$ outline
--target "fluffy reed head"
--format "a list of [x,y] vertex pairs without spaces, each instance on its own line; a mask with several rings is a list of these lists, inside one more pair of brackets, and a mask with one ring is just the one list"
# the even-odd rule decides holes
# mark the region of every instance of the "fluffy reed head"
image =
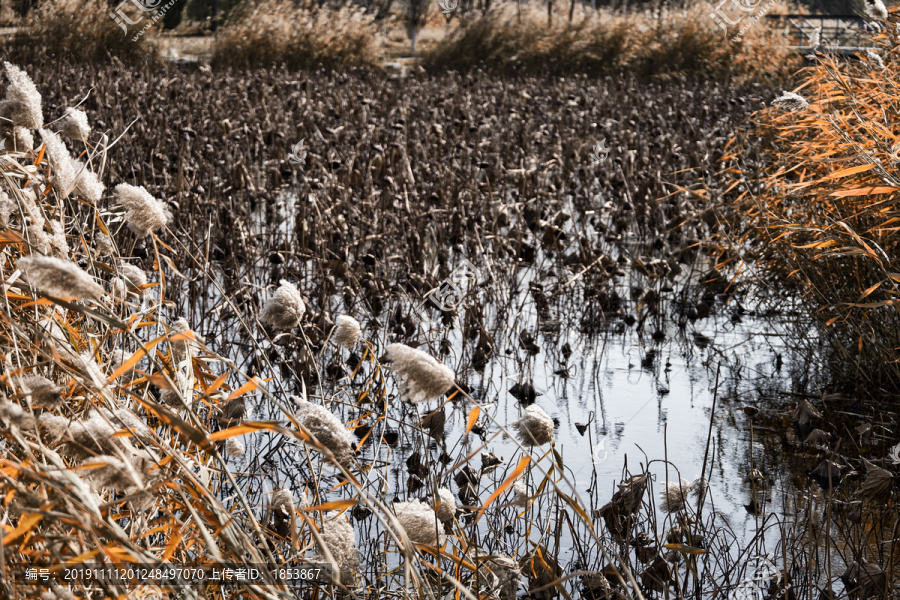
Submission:
[[[191,340],[178,340],[176,341],[170,341],[169,344],[174,365],[178,365],[189,359],[193,356]],[[178,318],[170,327],[170,336],[173,337],[190,331],[190,327],[185,318]]]
[[260,313],[260,320],[264,323],[268,324],[277,329],[292,329],[298,325],[305,311],[305,306],[302,296],[296,287],[288,281],[282,280],[279,287],[271,298],[266,303]]
[[193,399],[190,395],[185,398],[185,403],[183,403],[179,392],[171,389],[163,389],[160,393],[160,401],[164,404],[178,408],[183,408],[186,403],[189,410],[192,407]]
[[781,96],[772,101],[772,105],[777,106],[792,111],[802,110],[808,108],[809,104],[807,100],[798,94],[791,92],[783,91]]
[[526,446],[538,446],[543,445],[552,441],[553,437],[554,424],[552,418],[542,409],[536,405],[531,405],[525,408],[525,415],[520,419],[511,424],[517,433],[519,441]]
[[359,322],[353,318],[345,315],[341,315],[336,318],[335,327],[332,338],[335,343],[348,349],[353,347],[357,342],[361,336],[361,328]]
[[144,271],[135,265],[128,263],[120,263],[118,270],[119,274],[122,278],[130,291],[140,296],[144,293],[140,286],[146,285],[148,281],[147,277]]
[[60,134],[64,137],[69,139],[86,140],[89,135],[91,130],[86,113],[78,109],[72,108],[68,108],[66,112],[59,122],[60,130]]
[[880,70],[885,70],[886,66],[882,59],[880,55],[870,50],[866,54],[868,59],[875,69]]
[[115,254],[115,249],[111,237],[103,233],[99,233],[94,236],[94,241],[97,253],[101,255],[107,255],[111,256]]
[[82,298],[99,299],[103,293],[103,288],[73,262],[52,257],[38,256],[29,256],[18,259],[18,266],[24,273],[29,283],[43,293],[49,295],[62,298]]
[[54,585],[52,589],[46,591],[41,595],[40,600],[77,600],[77,598],[73,592],[67,588]]
[[124,492],[143,487],[143,480],[141,476],[130,462],[112,455],[102,455],[88,459],[84,462],[89,465],[101,464],[101,466],[89,469],[84,477],[92,486],[95,491],[105,488]]
[[112,437],[119,430],[112,425],[97,412],[92,413],[88,419],[83,421],[71,421],[64,417],[45,412],[39,418],[39,424],[48,432],[50,441],[63,441],[63,451],[74,458],[85,459],[100,455],[114,455],[131,446],[125,439]]
[[354,438],[348,429],[344,426],[343,422],[323,406],[300,399],[295,399],[297,407],[296,416],[298,420],[318,442],[327,448],[341,465],[348,467],[353,464],[353,448]]
[[75,191],[84,198],[93,204],[97,204],[102,199],[105,187],[99,180],[98,176],[79,160],[73,158],[72,162],[74,170],[76,174],[75,181]]
[[41,129],[40,132],[48,160],[53,170],[57,189],[62,194],[70,193],[74,189],[76,178],[78,174],[77,168],[65,144],[60,136],[54,132],[46,129]]
[[698,475],[691,484],[692,489],[691,490],[692,495],[696,498],[699,499],[704,497],[708,489],[708,481],[704,478]]
[[[4,149],[9,150],[22,151],[34,148],[34,137],[30,130],[23,127],[13,126],[11,123],[0,121],[0,136],[4,143]],[[0,113],[1,118],[3,113]]]
[[37,129],[43,126],[42,108],[41,104],[42,100],[41,95],[30,78],[24,71],[8,62],[4,62],[4,66],[9,82],[4,99],[0,103],[0,116],[8,119],[16,126],[31,129]]
[[16,426],[22,428],[30,428],[34,426],[36,422],[33,415],[29,412],[26,412],[19,404],[8,401],[0,397],[0,421],[11,426]]
[[871,18],[875,20],[884,20],[888,18],[888,12],[882,0],[865,0],[865,13]]
[[355,537],[353,528],[345,514],[334,511],[326,514],[320,533],[325,545],[337,564],[340,572],[340,581],[346,585],[352,581],[354,572],[358,566],[358,551],[355,545]]
[[532,495],[530,494],[527,485],[521,480],[515,482],[513,486],[514,496],[511,502],[512,506],[527,507],[532,499]]
[[277,490],[273,493],[271,501],[271,507],[274,509],[279,509],[289,513],[294,510],[294,501],[293,496],[290,490],[282,488],[282,489]]
[[51,229],[51,233],[48,237],[48,242],[55,256],[65,259],[69,258],[70,252],[63,224],[57,220],[51,220],[49,223]]
[[438,398],[455,385],[455,376],[452,370],[424,352],[399,343],[394,343],[387,346],[385,354],[385,358],[391,365],[400,385],[401,396],[405,401],[415,404]]
[[13,201],[5,191],[0,190],[0,227],[7,230],[10,226],[10,218],[13,213],[17,211],[17,206],[14,200]]
[[681,479],[680,482],[670,482],[666,485],[665,489],[660,492],[660,498],[662,502],[661,508],[665,512],[677,512],[683,510],[686,505],[688,495],[693,488],[693,484],[685,479]]
[[394,505],[394,510],[399,522],[413,543],[439,547],[443,545],[446,538],[441,523],[432,507],[417,500],[407,502],[399,502]]
[[226,443],[226,450],[229,456],[237,458],[242,457],[245,453],[245,448],[243,444],[239,439],[235,438],[229,438]]
[[50,408],[59,405],[62,401],[61,394],[62,388],[47,378],[40,375],[31,374],[18,381],[18,386],[24,395],[30,397],[30,403],[45,408]]
[[435,504],[435,511],[439,520],[442,522],[447,522],[452,521],[455,516],[457,508],[453,494],[448,488],[440,488],[438,491],[438,498]]
[[143,238],[166,226],[173,216],[164,203],[154,197],[142,186],[135,186],[123,183],[116,186],[114,191],[118,204],[126,208],[125,220],[130,230],[139,238]]

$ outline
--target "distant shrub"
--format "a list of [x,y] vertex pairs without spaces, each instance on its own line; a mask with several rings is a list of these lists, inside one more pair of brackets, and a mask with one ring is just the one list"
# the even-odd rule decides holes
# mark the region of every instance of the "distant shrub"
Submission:
[[534,5],[528,5],[520,10],[514,5],[504,4],[484,15],[451,31],[450,35],[423,57],[423,65],[429,69],[485,67],[500,72],[528,72],[609,74],[626,71],[642,76],[690,73],[710,77],[780,78],[790,73],[797,64],[779,42],[777,34],[760,23],[748,29],[742,42],[725,36],[710,17],[708,8],[697,7],[652,13],[648,11],[637,13],[598,11],[569,21],[567,10],[559,7],[549,24],[547,11]]
[[112,10],[104,0],[48,0],[41,3],[38,9],[30,12],[21,25],[21,30],[11,43],[14,58],[26,59],[33,56],[45,56],[64,57],[78,61],[104,61],[113,56],[125,62],[136,62],[153,55],[147,51],[147,42],[161,26],[151,25],[140,37],[136,37],[143,27],[151,23],[151,18],[130,5],[125,6],[129,20],[137,22],[132,25],[127,24],[127,32],[109,16]]
[[246,66],[282,63],[291,68],[342,67],[380,67],[379,51],[377,47],[377,33],[373,17],[366,15],[361,9],[348,7],[337,8],[315,7],[309,3],[297,4],[290,0],[264,0],[240,5],[220,32],[215,45],[213,63],[221,65]]

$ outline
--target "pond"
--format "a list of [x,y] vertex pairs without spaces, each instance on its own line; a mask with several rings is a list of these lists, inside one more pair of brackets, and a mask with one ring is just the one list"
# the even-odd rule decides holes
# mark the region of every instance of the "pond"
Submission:
[[[351,314],[361,321],[371,352],[321,350],[321,382],[305,391],[311,400],[328,406],[363,439],[356,457],[365,466],[361,487],[388,501],[429,500],[434,485],[452,490],[459,508],[457,524],[446,529],[464,555],[527,556],[537,548],[546,549],[570,593],[594,594],[589,573],[609,564],[577,518],[563,516],[562,491],[591,516],[596,534],[611,557],[617,542],[602,519],[602,508],[631,474],[651,474],[638,526],[644,543],[668,558],[677,574],[679,554],[700,551],[699,583],[691,589],[705,598],[737,597],[763,561],[778,568],[765,577],[766,584],[788,586],[799,599],[832,581],[837,592],[843,586],[831,572],[843,573],[847,556],[828,548],[830,560],[801,560],[796,553],[810,543],[803,529],[831,497],[808,473],[829,450],[804,446],[790,414],[800,400],[820,401],[828,380],[809,353],[819,346],[813,322],[797,306],[724,283],[702,253],[676,268],[634,235],[606,244],[607,262],[570,269],[559,268],[558,256],[539,248],[529,260],[498,261],[453,254],[451,275],[421,298],[400,285],[376,311],[337,294],[328,303],[333,314]],[[309,460],[305,451],[261,432],[248,455],[237,462],[238,482],[268,494],[285,486],[299,491],[309,504],[359,496],[333,468],[314,474],[297,465]],[[419,406],[408,406],[374,358],[394,341],[416,344],[452,368],[471,401],[457,394]],[[365,588],[396,585],[403,562],[381,525],[364,510],[353,511],[363,562],[359,571]],[[533,402],[555,421],[553,446],[525,450],[510,436],[511,426]],[[696,485],[702,472],[709,485],[700,518],[693,510],[665,512],[658,493],[681,478]],[[521,480],[534,500],[526,511],[516,504],[514,485],[491,497],[526,454],[534,461]],[[290,215],[298,204],[288,194],[266,210],[283,211],[273,244],[296,235]],[[651,570],[634,544],[617,546],[638,576]],[[611,274],[600,302],[590,297],[594,268],[605,269]],[[539,578],[524,578],[520,592],[549,593]],[[277,420],[280,413],[262,399],[253,412]],[[469,467],[477,496],[466,495],[460,475]],[[435,429],[419,424],[427,414],[441,414]],[[683,534],[694,518],[702,519],[702,533]],[[477,510],[489,497],[494,505],[478,523]],[[269,232],[264,212],[258,214],[254,225]],[[678,585],[688,588],[688,568]],[[589,224],[581,235],[598,236]],[[275,277],[265,267],[258,277]],[[288,394],[291,383],[277,383]]]

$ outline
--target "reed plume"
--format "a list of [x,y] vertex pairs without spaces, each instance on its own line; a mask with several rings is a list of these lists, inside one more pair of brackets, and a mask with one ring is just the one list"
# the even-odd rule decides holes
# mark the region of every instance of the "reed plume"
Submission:
[[553,438],[554,423],[551,417],[541,408],[536,405],[531,405],[525,408],[525,415],[520,419],[512,423],[513,428],[517,431],[519,441],[526,446],[539,446],[551,442]]
[[353,449],[354,439],[349,430],[344,426],[343,422],[323,406],[311,403],[303,399],[294,397],[297,408],[295,413],[298,420],[316,440],[330,451],[338,462],[346,467],[352,466],[353,461]]
[[305,306],[302,296],[295,286],[288,281],[282,280],[279,287],[260,312],[260,321],[279,329],[292,329],[298,325],[305,311]]
[[9,83],[4,99],[0,103],[0,116],[10,120],[14,126],[29,129],[38,129],[43,127],[42,104],[41,95],[28,75],[18,67],[8,62],[3,62]]
[[98,300],[103,293],[103,288],[99,285],[86,273],[79,268],[75,263],[57,258],[42,256],[29,256],[18,259],[18,266],[24,273],[29,283],[42,292],[49,295],[62,298],[87,298]]
[[455,385],[455,376],[452,370],[424,352],[399,343],[394,343],[387,346],[385,354],[386,361],[390,363],[400,385],[401,397],[407,402],[414,404],[428,401],[440,397]]
[[445,540],[445,534],[434,510],[428,505],[417,500],[407,502],[399,502],[394,505],[394,509],[399,522],[413,543],[439,547],[443,545]]
[[335,327],[332,338],[335,343],[348,349],[353,347],[357,342],[361,336],[361,330],[359,322],[353,318],[345,315],[341,315],[336,318]]
[[61,119],[59,124],[60,128],[59,132],[64,138],[80,140],[86,140],[90,133],[91,129],[85,112],[75,108],[69,108]]
[[143,238],[164,227],[168,224],[172,217],[171,213],[164,203],[154,197],[142,186],[137,186],[121,183],[114,190],[118,203],[126,209],[125,220],[128,227],[138,238]]

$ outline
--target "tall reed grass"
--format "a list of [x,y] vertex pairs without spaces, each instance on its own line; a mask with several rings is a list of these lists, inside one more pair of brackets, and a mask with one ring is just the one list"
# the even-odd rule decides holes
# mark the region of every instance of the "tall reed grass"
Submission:
[[137,23],[126,32],[110,17],[112,9],[106,0],[44,0],[18,24],[19,31],[10,43],[11,57],[15,60],[30,61],[37,57],[60,58],[77,61],[105,62],[114,57],[126,63],[134,63],[153,58],[155,53],[149,43],[162,27],[161,23],[156,27],[151,27],[136,40],[132,40],[148,21],[144,14],[129,2],[122,6],[128,19]]
[[[876,40],[879,48],[854,60],[817,54],[793,93],[784,93],[754,119],[751,127],[733,143],[725,158],[725,173],[737,174],[721,193],[721,219],[731,225],[722,260],[743,271],[756,271],[765,282],[772,273],[787,286],[771,290],[800,297],[815,313],[823,331],[833,342],[833,353],[820,357],[834,373],[836,385],[865,395],[897,397],[900,384],[900,355],[896,341],[900,332],[900,312],[897,297],[900,281],[900,249],[896,233],[900,215],[895,207],[900,184],[897,168],[900,136],[892,115],[900,108],[895,91],[900,80],[896,59],[898,41],[893,14]],[[767,149],[761,154],[744,152],[745,140],[765,140]]]
[[217,37],[214,48],[213,63],[219,65],[243,66],[283,64],[290,68],[316,68],[321,66],[334,68],[365,67],[377,70],[381,67],[377,33],[373,17],[362,10],[349,5],[334,8],[309,1],[299,3],[288,0],[261,0],[247,3],[236,8]]
[[650,11],[584,11],[570,23],[567,12],[569,8],[558,4],[549,25],[546,8],[535,3],[514,4],[506,2],[494,6],[487,14],[460,24],[441,42],[423,57],[422,62],[429,69],[463,69],[479,67],[506,73],[524,72],[614,74],[625,72],[642,77],[689,74],[703,77],[749,79],[768,78],[777,80],[788,76],[799,64],[785,47],[780,33],[771,30],[761,23],[750,29],[741,42],[736,42],[722,32],[710,18],[708,7],[699,5],[686,8]]

